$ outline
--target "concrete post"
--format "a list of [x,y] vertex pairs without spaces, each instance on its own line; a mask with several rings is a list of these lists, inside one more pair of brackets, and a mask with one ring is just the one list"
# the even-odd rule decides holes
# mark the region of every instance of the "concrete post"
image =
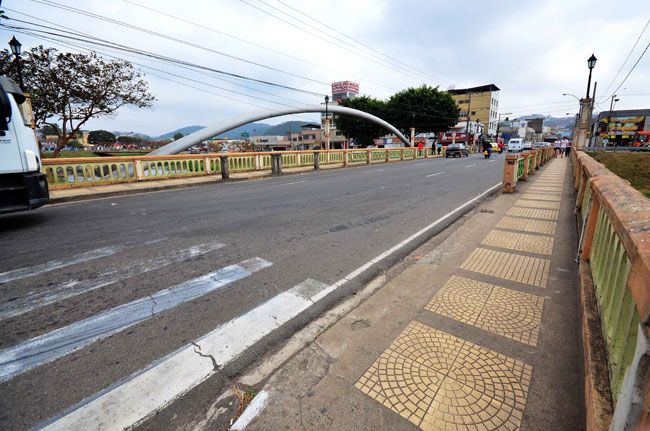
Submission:
[[518,155],[506,155],[504,164],[503,177],[503,187],[502,189],[503,193],[514,193],[516,187],[517,179],[518,159]]
[[580,110],[578,122],[576,130],[577,130],[574,134],[575,138],[573,144],[573,150],[586,148],[588,145],[590,133],[592,98],[584,98],[580,100]]
[[386,149],[385,150],[385,162],[388,163],[389,161],[390,154],[390,150]]
[[404,161],[404,148],[402,148],[404,147],[400,148],[400,161]]
[[343,150],[343,166],[346,167],[348,166],[348,152],[347,150]]
[[281,175],[282,171],[281,162],[281,154],[273,154],[271,155],[272,161],[272,175],[276,176]]
[[144,176],[144,174],[141,160],[134,160],[134,164],[136,176],[136,180],[141,181],[139,180],[143,180]]
[[204,160],[204,171],[206,175],[209,175],[211,173],[210,164],[210,159],[207,157],[205,157]]
[[317,151],[315,151],[314,154],[314,168],[315,170],[319,170],[320,166],[320,153]]
[[367,164],[371,164],[371,159],[372,155],[371,154],[371,150],[369,149],[367,149]]
[[225,179],[223,180],[229,179],[229,169],[228,156],[221,156],[220,159],[221,171],[222,179]]
[[261,170],[262,167],[261,156],[260,154],[256,154],[255,157],[255,170],[257,171]]

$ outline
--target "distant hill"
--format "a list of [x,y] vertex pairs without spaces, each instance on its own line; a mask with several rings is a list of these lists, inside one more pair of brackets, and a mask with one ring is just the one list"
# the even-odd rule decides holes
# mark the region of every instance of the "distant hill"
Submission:
[[[247,132],[251,138],[252,136],[273,135],[287,135],[289,131],[296,132],[300,131],[301,127],[309,122],[301,121],[288,121],[277,125],[272,125],[264,123],[252,123],[241,126],[216,136],[219,138],[223,138],[227,137],[231,139],[236,139],[241,137],[243,133]],[[194,125],[180,128],[166,133],[155,138],[158,140],[171,140],[176,133],[182,133],[184,137],[189,134],[205,128],[205,126]],[[131,131],[131,135],[135,135]]]

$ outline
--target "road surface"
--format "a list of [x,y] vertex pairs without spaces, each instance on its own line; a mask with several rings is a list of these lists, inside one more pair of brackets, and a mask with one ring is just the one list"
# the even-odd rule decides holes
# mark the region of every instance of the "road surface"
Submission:
[[145,418],[145,429],[151,413],[164,407],[166,413],[192,408],[200,409],[225,389],[228,375],[234,375],[328,307],[395,262],[444,223],[402,247],[400,243],[501,181],[502,157],[458,159],[431,159],[317,172],[252,181],[230,183],[48,206],[34,212],[0,216],[0,382],[0,429],[43,427],[64,429],[91,423],[101,427],[131,425]]

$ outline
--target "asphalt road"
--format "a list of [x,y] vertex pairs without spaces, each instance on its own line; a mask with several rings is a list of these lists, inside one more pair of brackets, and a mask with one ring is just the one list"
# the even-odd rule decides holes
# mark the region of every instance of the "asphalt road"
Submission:
[[[309,173],[254,181],[238,182],[48,206],[33,212],[0,216],[0,368],[0,429],[26,429],[45,423],[116,387],[141,370],[154,368],[163,359],[228,322],[251,333],[240,336],[251,342],[221,346],[241,351],[209,354],[207,346],[200,341],[196,358],[219,370],[166,409],[184,409],[188,398],[206,397],[206,382],[210,387],[209,396],[218,395],[225,376],[237,372],[337,300],[350,293],[409,251],[407,246],[348,281],[345,277],[393,246],[501,181],[502,157],[473,156],[461,159],[433,159]],[[267,325],[255,312],[294,291],[307,305],[285,315],[270,313],[279,323]],[[331,292],[324,300],[316,302],[319,292]],[[239,327],[242,317],[257,319]],[[255,335],[257,323],[263,336]]]

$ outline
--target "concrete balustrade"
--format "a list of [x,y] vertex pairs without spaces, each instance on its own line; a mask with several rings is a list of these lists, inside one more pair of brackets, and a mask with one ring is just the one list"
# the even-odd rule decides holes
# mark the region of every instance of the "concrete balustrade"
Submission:
[[276,175],[281,174],[283,168],[312,167],[317,170],[323,165],[336,165],[349,166],[410,160],[421,158],[436,157],[431,148],[424,149],[420,152],[412,148],[392,148],[390,149],[373,149],[297,151],[226,153],[195,155],[191,154],[155,156],[148,155],[123,157],[71,158],[44,159],[42,169],[48,178],[49,188],[53,190],[82,187],[108,185],[112,184],[208,175],[220,175],[227,180],[231,173],[259,171],[269,171]]
[[650,429],[650,423],[650,218],[650,200],[581,150],[572,155],[576,195],[576,213],[580,236],[578,253],[581,289],[587,429]]
[[504,163],[503,178],[503,193],[514,193],[518,182],[527,180],[529,175],[533,175],[541,166],[547,163],[550,159],[554,157],[554,153],[553,148],[542,148],[514,154],[506,154]]

